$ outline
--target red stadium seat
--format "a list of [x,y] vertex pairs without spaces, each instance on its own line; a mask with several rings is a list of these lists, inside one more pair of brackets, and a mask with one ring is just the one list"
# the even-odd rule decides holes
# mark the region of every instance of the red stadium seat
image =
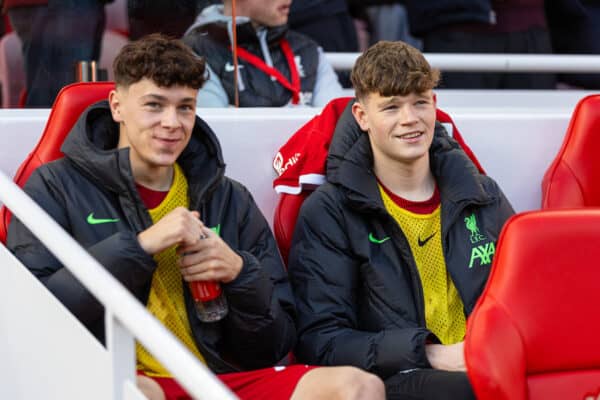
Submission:
[[600,256],[600,210],[581,209],[538,211],[516,215],[507,222],[499,238],[488,284],[468,321],[465,345],[465,355],[468,374],[478,400],[523,400],[596,399],[600,392],[600,348],[597,344],[600,321],[597,310],[600,303],[600,270],[596,261]]
[[275,237],[282,257],[286,265],[288,258],[293,232],[301,205],[311,192],[312,191],[304,191],[296,195],[288,194],[284,193],[280,194],[274,213],[274,223],[273,228]]
[[[89,83],[77,83],[66,86],[59,93],[54,103],[44,130],[36,146],[19,168],[14,177],[15,182],[22,187],[36,168],[43,164],[59,158],[63,155],[60,148],[66,136],[74,125],[81,113],[90,105],[100,100],[107,99],[109,92],[115,87],[113,82],[91,82]],[[0,210],[0,242],[5,243],[7,231],[11,216],[10,211],[3,206]]]
[[561,148],[545,174],[542,183],[542,209],[593,207],[600,207],[600,158],[597,153],[600,148],[600,95],[592,95],[584,98],[579,102],[574,110]]

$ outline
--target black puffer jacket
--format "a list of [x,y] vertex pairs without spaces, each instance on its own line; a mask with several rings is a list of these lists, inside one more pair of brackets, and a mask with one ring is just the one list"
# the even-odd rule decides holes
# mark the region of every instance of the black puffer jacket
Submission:
[[314,18],[318,18],[326,16],[332,16],[341,13],[346,13],[348,10],[348,5],[346,0],[304,0],[300,1],[293,1],[290,8],[289,24],[292,26],[295,24],[305,23]]
[[[430,367],[423,347],[432,333],[426,329],[423,292],[415,262],[405,236],[383,205],[372,166],[372,153],[367,134],[361,131],[347,108],[338,123],[330,149],[327,166],[327,183],[319,187],[303,204],[295,230],[289,261],[289,270],[297,303],[299,338],[296,354],[302,362],[325,365],[353,365],[378,374],[384,379],[401,370]],[[441,194],[442,244],[448,271],[463,301],[465,314],[469,315],[488,278],[495,242],[505,221],[514,211],[495,182],[485,175],[481,175],[456,142],[447,135],[443,127],[438,123],[430,152],[431,167]],[[475,217],[476,232],[467,228],[465,218]]]
[[[190,142],[178,160],[188,180],[191,209],[199,211],[205,224],[210,227],[220,225],[220,234],[224,241],[242,257],[244,264],[239,277],[224,286],[230,308],[228,316],[218,323],[202,323],[195,316],[188,285],[184,285],[184,296],[193,335],[198,348],[213,371],[220,373],[271,366],[286,355],[295,344],[296,336],[294,323],[295,309],[290,286],[275,242],[267,223],[247,190],[240,184],[223,176],[225,166],[216,136],[202,120],[197,118]],[[41,206],[97,260],[145,305],[148,297],[156,262],[138,245],[137,234],[151,225],[152,221],[135,187],[127,149],[117,149],[118,125],[113,122],[106,101],[90,107],[81,117],[67,138],[62,148],[65,158],[42,166],[34,172],[25,187],[26,192]],[[83,324],[102,341],[104,336],[103,308],[57,259],[17,220],[13,219],[8,235],[8,247]],[[94,218],[120,219],[114,223],[90,225],[85,221],[92,212]]]
[[445,25],[472,23],[493,24],[495,19],[492,4],[492,0],[431,0],[427,1],[415,0],[406,0],[405,4],[408,14],[411,33],[416,36],[420,36],[432,30]]

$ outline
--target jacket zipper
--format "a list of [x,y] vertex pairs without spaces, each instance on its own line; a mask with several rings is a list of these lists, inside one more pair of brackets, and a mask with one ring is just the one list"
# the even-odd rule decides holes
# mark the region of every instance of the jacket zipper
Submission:
[[[409,257],[408,259],[409,271],[414,292],[416,295],[418,316],[420,323],[426,327],[424,294],[414,257]],[[406,248],[410,249],[410,246],[405,236],[395,221],[390,215],[386,213],[388,219],[391,223],[392,229],[394,236],[399,240],[394,243],[401,242]],[[397,250],[402,254],[401,248],[396,243]]]

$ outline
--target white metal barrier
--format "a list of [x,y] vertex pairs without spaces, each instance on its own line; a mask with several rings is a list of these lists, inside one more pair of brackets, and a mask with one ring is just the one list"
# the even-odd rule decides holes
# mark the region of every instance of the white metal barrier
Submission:
[[112,398],[112,375],[110,366],[112,362],[107,351],[75,317],[8,250],[0,244],[0,264],[2,271],[2,289],[0,293],[0,372],[0,399],[21,400],[37,399],[54,400],[84,399],[89,400],[104,400]]
[[[424,53],[425,57],[433,67],[446,71],[478,72],[532,72],[577,73],[600,73],[600,55],[559,55],[537,54],[492,54],[470,53]],[[361,53],[326,53],[327,58],[335,70],[350,70]]]
[[0,199],[44,244],[63,264],[105,307],[106,319],[106,339],[112,373],[112,398],[116,400],[131,398],[136,391],[135,384],[135,353],[134,338],[147,348],[177,379],[188,392],[197,399],[235,399],[236,397],[159,322],[151,316],[138,300],[111,275],[15,184],[4,173],[0,172]]

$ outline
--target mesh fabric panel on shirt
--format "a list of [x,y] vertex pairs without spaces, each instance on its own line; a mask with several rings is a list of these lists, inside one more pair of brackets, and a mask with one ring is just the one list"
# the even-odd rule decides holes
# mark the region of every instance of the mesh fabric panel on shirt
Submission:
[[430,214],[416,214],[399,207],[387,194],[383,188],[379,185],[381,196],[387,210],[398,224],[408,240],[418,270],[422,285],[425,308],[426,325],[428,329],[436,335],[442,344],[453,344],[463,340],[466,328],[466,321],[463,304],[455,286],[447,271],[443,251],[441,237],[441,207],[439,206]]
[[[197,357],[203,362],[205,362],[194,342],[186,310],[183,293],[183,282],[177,261],[176,246],[173,246],[153,256],[158,266],[154,273],[149,296],[146,308],[174,334],[178,337],[185,346]],[[173,183],[167,195],[160,205],[148,211],[154,224],[171,211],[180,206],[188,208],[189,202],[187,193],[188,187],[186,179],[180,167],[175,163]],[[140,344],[136,342],[137,369],[150,376],[168,377],[172,375]]]

